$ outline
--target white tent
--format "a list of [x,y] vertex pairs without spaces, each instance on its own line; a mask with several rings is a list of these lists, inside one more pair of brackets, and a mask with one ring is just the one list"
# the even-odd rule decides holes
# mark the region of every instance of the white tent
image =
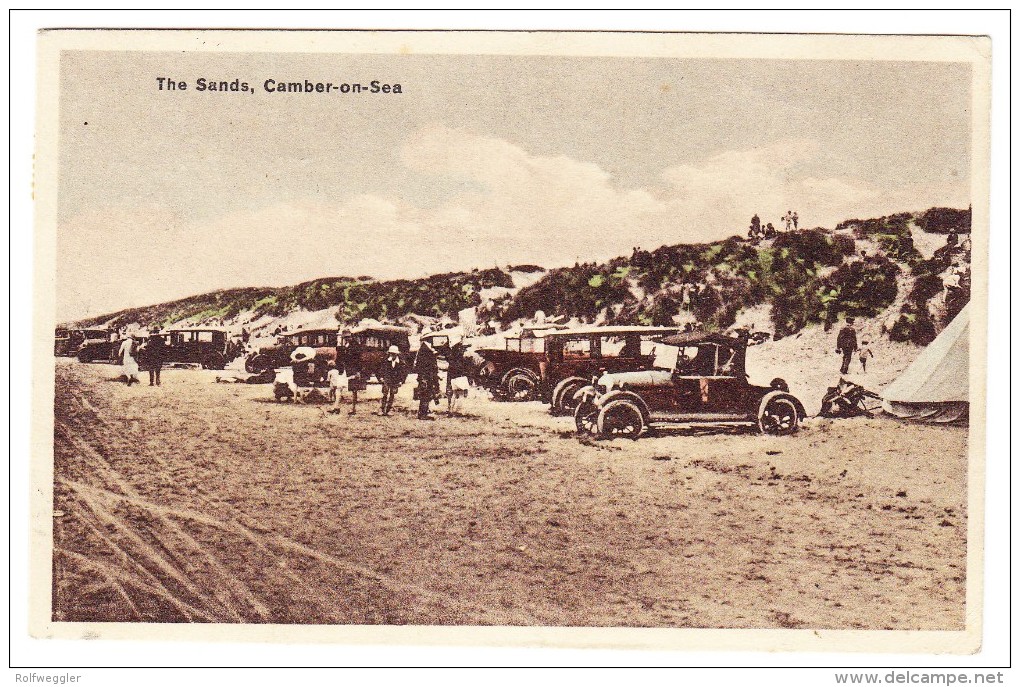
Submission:
[[953,320],[883,393],[883,406],[886,411],[901,418],[941,423],[966,421],[969,409],[969,303]]

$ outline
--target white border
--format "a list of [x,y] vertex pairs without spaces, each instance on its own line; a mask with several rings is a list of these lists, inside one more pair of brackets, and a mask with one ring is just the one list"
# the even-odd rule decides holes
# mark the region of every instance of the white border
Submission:
[[[32,322],[30,299],[32,206],[28,193],[32,150],[35,29],[42,26],[225,26],[385,28],[491,28],[806,31],[990,34],[993,38],[992,223],[989,305],[991,314],[1009,313],[1008,279],[1009,275],[1008,158],[1005,153],[1009,119],[1008,86],[1009,71],[1008,16],[967,13],[937,13],[887,12],[838,15],[827,13],[640,13],[619,15],[556,13],[495,15],[471,13],[330,13],[325,15],[201,13],[17,13],[12,17],[11,48],[17,70],[11,74],[12,254],[11,281],[18,285],[11,303],[12,322]],[[1008,551],[1004,545],[1008,534],[1008,440],[1002,431],[988,433],[988,470],[984,651],[974,656],[925,656],[830,654],[687,653],[426,647],[348,647],[127,643],[45,642],[27,639],[24,597],[28,537],[26,501],[29,407],[21,402],[12,409],[11,491],[13,516],[12,546],[11,661],[20,665],[158,665],[170,662],[198,665],[494,665],[793,665],[974,666],[1003,665],[1009,662]],[[1001,375],[989,381],[989,427],[1006,428],[1009,389]],[[1006,317],[992,316],[989,325],[989,361],[1006,361]],[[12,391],[29,389],[28,365],[10,365]],[[27,360],[28,338],[15,340],[11,360]],[[796,673],[786,675],[785,682],[798,681]],[[767,684],[768,675],[755,674]]]

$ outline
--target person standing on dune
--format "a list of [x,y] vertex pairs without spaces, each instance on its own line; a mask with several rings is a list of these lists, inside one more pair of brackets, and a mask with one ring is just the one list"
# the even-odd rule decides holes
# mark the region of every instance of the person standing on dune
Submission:
[[844,375],[848,373],[849,367],[854,353],[858,348],[856,332],[853,326],[855,322],[854,317],[847,317],[845,326],[838,332],[837,340],[836,353],[841,353],[843,357],[840,372]]

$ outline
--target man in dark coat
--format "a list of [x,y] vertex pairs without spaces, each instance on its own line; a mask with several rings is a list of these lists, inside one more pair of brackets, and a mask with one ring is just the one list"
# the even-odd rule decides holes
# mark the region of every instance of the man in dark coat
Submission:
[[337,368],[342,366],[348,379],[348,389],[352,394],[352,407],[348,414],[356,416],[356,408],[358,400],[358,392],[367,389],[367,376],[371,372],[363,370],[362,358],[364,349],[359,339],[351,334],[349,330],[345,330],[341,336],[341,343],[337,348]]
[[162,366],[166,360],[167,356],[167,348],[164,336],[157,332],[150,336],[145,346],[144,355],[148,370],[150,386],[161,385],[160,375]]
[[414,362],[414,370],[417,375],[417,385],[416,394],[419,404],[417,416],[421,421],[431,419],[429,405],[437,395],[439,383],[438,376],[438,361],[435,351],[424,337]]
[[840,370],[841,374],[847,374],[853,355],[858,348],[856,332],[853,326],[855,321],[853,317],[848,317],[845,325],[838,334],[837,339],[836,353],[842,353],[842,364]]
[[401,359],[399,347],[390,345],[386,358],[378,370],[377,375],[382,385],[381,415],[388,416],[393,406],[395,396],[401,385],[405,382],[408,373],[406,363]]

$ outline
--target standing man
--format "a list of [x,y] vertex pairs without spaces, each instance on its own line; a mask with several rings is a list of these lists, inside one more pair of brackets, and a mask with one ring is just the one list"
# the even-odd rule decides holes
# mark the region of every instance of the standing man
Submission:
[[348,379],[348,389],[352,394],[352,407],[348,414],[352,416],[356,414],[356,408],[358,400],[358,392],[367,389],[367,375],[371,373],[363,370],[362,355],[363,349],[358,338],[352,335],[350,331],[345,331],[343,335],[345,344],[338,354],[338,361],[342,358],[345,372]]
[[435,351],[424,336],[414,362],[414,370],[417,375],[417,385],[416,394],[419,404],[417,416],[418,420],[431,420],[429,405],[438,393],[438,361]]
[[792,217],[793,229],[797,231],[799,218],[797,213],[793,212]]
[[382,385],[381,416],[388,416],[392,409],[395,397],[400,387],[406,380],[408,374],[406,364],[401,360],[400,351],[397,346],[390,346],[385,360],[377,373]]
[[856,332],[853,326],[855,322],[854,317],[847,317],[845,326],[838,332],[837,341],[836,353],[842,353],[842,363],[840,371],[844,375],[848,373],[849,367],[854,354],[858,348]]
[[161,369],[167,357],[167,348],[164,337],[157,331],[151,334],[146,345],[145,350],[147,361],[150,386],[157,386],[162,384],[160,379]]

